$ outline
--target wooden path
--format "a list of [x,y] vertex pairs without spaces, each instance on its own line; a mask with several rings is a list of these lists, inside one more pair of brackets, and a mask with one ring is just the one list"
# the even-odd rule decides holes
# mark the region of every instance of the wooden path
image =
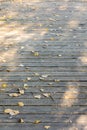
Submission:
[[[48,129],[51,130],[87,130],[87,0],[19,0],[21,1],[13,0],[0,0],[0,130],[44,130]],[[16,112],[12,110],[16,110]]]

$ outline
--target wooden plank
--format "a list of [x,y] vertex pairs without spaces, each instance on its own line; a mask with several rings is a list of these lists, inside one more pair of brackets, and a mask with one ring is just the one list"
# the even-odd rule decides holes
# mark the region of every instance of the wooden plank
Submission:
[[[67,87],[44,87],[46,86],[40,87],[38,84],[37,86],[33,87],[28,87],[30,88],[25,91],[28,92],[32,92],[32,93],[36,92],[40,92],[40,91],[41,88],[45,90],[43,91],[47,93],[49,92],[54,93],[58,92],[61,93],[65,93],[67,89]],[[80,93],[87,93],[87,88],[85,87],[81,87],[75,86],[74,90],[75,88],[75,92],[77,92],[77,94],[79,90],[79,94]],[[16,85],[16,89],[12,86],[9,87],[4,90],[1,91],[10,92],[18,92],[18,90],[16,90],[20,87]],[[72,85],[71,87],[71,92],[72,90]],[[20,88],[22,87],[21,85]]]
[[[26,67],[33,67],[31,66],[36,67],[42,67],[40,66],[45,67],[87,67],[87,64],[86,63],[84,64],[80,62],[81,63],[74,63],[76,62],[71,63],[67,62],[61,63],[60,62],[48,63],[50,62],[46,63],[42,62],[36,63],[33,64],[29,62],[30,63],[23,63],[23,66]],[[12,67],[14,65],[13,61],[11,64],[1,63],[0,62],[0,66],[7,67]],[[15,68],[16,67],[21,65],[20,64],[16,64]],[[77,66],[77,64],[78,64],[78,65]]]
[[[85,47],[85,48],[81,46],[81,48],[80,50],[80,46],[76,46],[74,49],[72,45],[71,47],[65,45],[65,46],[60,45],[56,45],[56,43],[53,47],[52,43],[50,46],[50,43],[46,45],[47,44],[41,45],[38,43],[39,44],[37,47],[37,42],[35,46],[35,44],[31,45],[29,44],[31,43],[28,43],[29,45],[26,44],[25,47],[24,44],[21,46],[24,46],[24,49],[21,49],[21,48],[20,44],[19,46],[14,46],[15,49],[18,47],[20,48],[19,53],[23,51],[28,51],[29,52],[30,51],[31,52],[33,47],[36,49],[33,51],[39,51],[37,52],[43,51],[41,52],[45,51],[43,52],[48,51],[49,52],[50,51],[54,51],[54,50],[58,52],[58,53],[61,52],[65,52],[65,55],[67,53],[67,49],[69,49],[68,52],[74,52],[72,51],[76,52],[75,51],[80,52],[84,51],[82,52],[87,52],[87,47]],[[0,46],[0,51],[3,52],[4,50],[4,46]],[[20,56],[16,57],[16,58],[20,58],[18,57]],[[9,48],[11,49],[14,47]]]
[[[65,123],[66,119],[68,124],[69,123],[71,119],[72,122],[74,122],[74,118],[78,118],[78,116],[84,116],[82,117],[86,116],[84,114],[82,115],[77,115],[79,114],[75,115],[60,115],[46,114],[38,114],[40,115],[36,114],[28,114],[30,115],[26,114],[21,114],[23,115],[20,114],[15,117],[14,116],[11,120],[9,116],[10,115],[3,114],[5,115],[1,114],[0,113],[0,117],[3,119],[0,121],[0,125],[3,121],[3,123],[17,123],[18,119],[22,117],[24,119],[25,123],[33,123],[37,118],[37,120],[41,120],[41,123]],[[83,121],[84,120],[80,120],[81,124]]]
[[[81,55],[81,52],[79,51],[67,51],[65,54],[65,51],[58,52],[56,51],[42,51],[38,52],[40,54],[38,55],[44,56],[42,55],[46,56],[46,55],[50,56],[48,55],[55,56],[57,55],[58,57],[58,54],[61,54],[60,58],[62,56],[68,56],[70,54],[71,57],[72,55],[82,57],[80,56],[87,56],[87,51],[82,54],[84,55]],[[23,53],[23,51],[19,54],[24,55],[30,55],[31,57],[31,55],[35,57],[33,53],[29,51],[24,51]],[[38,57],[39,59],[39,56]]]
[[78,72],[76,73],[81,72],[87,72],[87,68],[86,70],[87,67],[83,66],[85,67],[80,66],[79,68],[79,66],[75,67],[41,67],[43,66],[37,67],[24,67],[26,66],[22,67],[18,66],[13,66],[7,67],[1,66],[0,69],[1,74],[3,72],[11,71],[9,72],[16,72],[17,70],[18,74],[20,72],[24,72],[22,71],[27,72],[28,72],[32,73],[30,72],[35,73],[39,73],[44,74],[42,73],[46,74],[52,72],[50,73],[55,72]]
[[[48,44],[47,48],[45,44],[43,46],[39,45],[38,44],[39,47],[33,45],[32,47],[31,45],[31,48],[30,48],[26,46],[25,49],[22,50],[20,46],[19,45],[20,49],[18,53],[18,57],[15,58],[18,59],[19,58],[24,59],[21,57],[20,56],[22,53],[25,54],[23,53],[31,55],[33,59],[34,54],[33,56],[32,50],[33,46],[35,48],[34,52],[35,50],[37,52],[38,50],[38,54],[39,52],[42,56],[43,53],[49,54],[50,52],[50,54],[54,53],[59,54],[64,54],[65,52],[65,56],[69,56],[67,55],[71,52],[70,56],[74,54],[74,53],[77,54],[77,57],[79,53],[79,57],[87,56],[86,55],[87,51],[86,47],[85,50],[83,47],[82,49],[78,48],[77,47],[73,49],[74,48],[70,48],[67,46],[64,47],[64,46],[57,45],[59,46],[55,45],[54,44],[54,48],[51,44],[49,48],[49,45]],[[0,51],[3,52],[4,52],[4,47],[0,47],[2,49]],[[69,51],[66,50],[69,49]],[[16,46],[15,49],[17,48]],[[12,49],[14,48],[9,48]],[[63,57],[58,57],[61,58]],[[44,56],[43,58],[45,58]]]
[[[18,98],[10,99],[11,98],[7,99],[1,99],[0,102],[0,106],[4,106],[6,107],[10,106],[8,107],[13,106],[18,106],[18,102],[24,102],[24,106],[26,107],[27,105],[28,107],[33,106],[37,107],[38,106],[43,106],[45,109],[45,106],[52,107],[58,106],[58,108],[61,108],[62,101],[64,100],[66,102],[63,102],[63,107],[68,107],[67,104],[71,104],[71,102],[74,102],[74,104],[72,104],[72,107],[83,107],[83,108],[87,107],[87,99],[86,98],[84,99],[78,99],[78,96],[77,98],[73,98],[69,99],[70,98],[66,99],[56,99],[58,98],[54,99],[54,101],[49,97],[50,98],[38,99],[33,98],[31,99],[16,99]],[[68,98],[68,95],[67,96]]]
[[[42,87],[46,87],[44,88],[51,87],[49,88],[54,87],[60,87],[63,88],[61,87],[65,88],[69,86],[69,85],[74,86],[79,88],[83,88],[87,86],[87,82],[86,81],[80,82],[82,81],[74,81],[76,80],[72,81],[58,81],[60,82],[50,81],[51,82],[47,81],[42,81],[44,80],[40,81],[29,81],[29,82],[24,80],[27,80],[25,79],[22,81],[15,81],[15,83],[13,82],[7,81],[9,82],[2,81],[1,80],[0,85],[2,88],[2,84],[5,83],[6,83],[8,88],[9,87],[16,89],[16,87],[22,87],[25,85],[23,84],[28,84],[29,88],[37,86]],[[57,80],[59,79],[57,78],[56,78]]]
[[[80,82],[78,81],[82,82],[86,82],[87,81],[87,77],[84,76],[86,75],[82,76],[58,76],[60,77],[54,76],[56,77],[52,76],[54,77],[49,77],[42,79],[41,79],[38,77],[32,77],[30,81],[28,82],[33,82],[43,80],[45,82],[52,82],[56,80],[58,80],[62,82],[62,81],[73,82]],[[11,76],[7,78],[7,77],[8,76],[4,77],[3,76],[2,81],[7,82],[21,82],[19,81],[23,82],[24,80],[24,83],[27,77],[26,75],[26,77],[22,76],[16,77],[11,77]]]
[[82,113],[87,114],[86,107],[87,109],[87,106],[70,106],[72,107],[64,106],[66,107],[62,106],[64,107],[52,106],[43,106],[45,107],[41,106],[28,106],[30,107],[26,106],[22,107],[14,106],[0,106],[0,113],[3,113],[4,109],[10,109],[19,110],[21,114],[22,113],[29,113],[27,114],[31,113],[35,114],[33,113],[39,113],[37,114],[41,113],[45,113],[60,114],[64,114],[62,113],[69,114],[75,114]]
[[[35,63],[37,67],[37,63],[40,64],[40,63],[49,64],[49,67],[51,63],[52,64],[53,63],[54,65],[54,61],[57,65],[58,63],[62,64],[66,64],[64,63],[68,64],[76,64],[76,66],[79,66],[79,64],[83,66],[85,64],[87,64],[87,61],[83,61],[84,57],[82,59],[83,62],[82,63],[79,57],[77,60],[73,59],[69,60],[65,59],[60,59],[62,60],[58,59],[60,60],[56,59],[53,60],[49,59],[51,60],[46,59],[45,61],[45,59],[41,59],[41,58],[37,60],[35,59],[31,61],[30,60],[30,59],[23,60],[21,59],[15,59],[18,61],[15,61],[18,66],[18,63],[20,67],[21,62],[23,65],[30,64],[28,65],[33,64],[35,65]],[[7,63],[0,63],[0,65],[3,65],[4,66],[9,63],[9,61],[5,62]],[[10,64],[13,64],[14,60],[12,60],[11,62],[10,60]],[[70,66],[71,66],[72,65],[70,65]]]
[[[9,78],[10,77],[14,77],[19,76],[23,76],[25,80],[25,77],[32,77],[30,78],[34,77],[42,77],[43,75],[47,75],[47,77],[53,77],[64,76],[68,76],[66,77],[71,76],[69,77],[78,76],[83,76],[83,77],[87,75],[87,72],[71,72],[73,71],[67,72],[61,72],[57,71],[53,72],[45,71],[47,72],[41,72],[37,73],[40,75],[37,76],[37,74],[36,76],[34,72],[27,72],[26,70],[26,73],[22,71],[23,72],[18,73],[18,71],[11,72],[13,71],[9,72],[3,72],[3,70],[0,74],[1,77],[6,77],[7,74]],[[10,71],[10,70],[9,69],[9,71]]]
[[[80,48],[84,48],[83,49],[87,47],[83,46],[82,42],[83,42],[80,38],[80,41],[77,40],[79,39],[73,39],[75,38],[68,39],[68,40],[64,38],[65,39],[59,40],[55,41],[57,40],[52,41],[51,39],[47,40],[41,39],[43,40],[40,39],[36,40],[32,39],[31,41],[31,39],[28,41],[21,43],[21,46],[27,46],[27,49],[30,47],[35,47],[35,51],[36,49],[36,48],[40,46],[41,47],[46,47],[44,48],[51,46],[49,47],[53,47],[54,44],[54,47],[60,47],[60,49],[64,48],[68,48],[69,50],[69,48],[73,50],[72,48],[76,49]],[[51,34],[51,31],[55,32],[56,34],[55,30],[49,30]],[[19,45],[16,45],[20,47],[20,43]],[[33,49],[31,48],[31,52]],[[71,42],[72,44],[73,45],[70,44]],[[62,49],[61,51],[63,51]],[[83,55],[82,53],[81,55]]]
[[[46,99],[46,101],[51,101],[49,96],[49,98],[44,97],[43,94],[45,92],[32,92],[34,93],[25,91],[24,95],[23,95],[16,97],[11,97],[9,96],[10,92],[0,92],[0,98],[2,102],[4,99],[10,100],[11,98],[12,100],[15,99],[19,99],[22,100],[22,99],[26,100],[24,99],[29,100],[27,99],[32,100],[34,98],[35,100],[34,96],[37,95],[41,95],[41,99],[44,100],[42,99]],[[50,93],[54,100],[56,101],[56,99],[60,100],[58,99],[62,99],[65,97],[63,97],[65,93],[63,92],[64,93],[56,92],[52,93],[54,92]],[[77,97],[77,100],[83,99],[84,101],[87,97],[87,92],[83,93],[79,93]],[[72,96],[74,97],[69,97],[69,99],[76,99],[76,97]],[[73,94],[74,94],[74,92],[70,93]],[[78,93],[78,92],[77,91],[77,93]],[[68,95],[67,94],[67,96],[68,96]],[[6,102],[7,102],[7,101],[6,100]],[[52,103],[53,103],[53,102],[52,101]]]
[[[27,130],[44,130],[44,125],[51,125],[50,130],[63,130],[74,129],[73,126],[79,129],[86,129],[86,126],[81,126],[78,124],[76,124],[80,116],[87,115],[86,109],[87,107],[86,99],[87,97],[87,73],[86,75],[87,70],[87,66],[86,62],[82,63],[80,59],[87,56],[87,46],[82,44],[86,41],[86,11],[80,12],[75,8],[79,6],[85,9],[87,2],[80,0],[81,1],[76,0],[75,2],[71,0],[66,2],[60,0],[59,1],[53,0],[44,0],[40,1],[34,0],[31,1],[27,0],[26,2],[23,0],[23,3],[15,2],[8,2],[1,4],[5,13],[8,9],[14,13],[19,14],[14,18],[7,19],[6,23],[16,22],[17,23],[22,24],[23,28],[26,24],[27,28],[21,32],[29,34],[33,33],[39,36],[41,31],[43,32],[47,30],[47,34],[40,38],[35,40],[34,38],[29,39],[24,42],[21,40],[17,46],[7,49],[10,50],[13,48],[18,48],[16,56],[19,56],[15,59],[7,61],[6,64],[2,63],[0,69],[0,79],[2,79],[0,82],[0,91],[1,89],[0,98],[0,130],[12,130],[16,129]],[[73,94],[74,92],[78,95],[77,98],[73,97],[70,99],[67,101],[74,104],[70,106],[64,106],[63,99],[64,95],[69,89]],[[18,92],[18,88],[24,89],[23,88],[25,82],[30,86],[29,89],[25,90],[25,94],[19,97],[13,98],[9,97],[8,94],[14,92]],[[43,95],[40,91],[41,88],[44,89],[44,92],[50,92],[52,96],[56,102],[52,101],[52,99],[43,97],[40,99],[34,99],[34,95],[38,94]],[[14,117],[10,117],[8,114],[4,114],[3,111],[6,108],[10,108],[19,110],[20,114]],[[69,20],[75,20],[79,21],[78,26],[74,29],[70,29],[68,25]],[[39,76],[35,78],[34,73],[39,71],[40,75],[45,74],[50,75],[43,81],[39,80]],[[24,46],[27,45],[40,53],[40,56],[36,57],[31,54],[32,49],[28,50],[28,46]],[[18,107],[17,104],[18,101],[23,101],[25,105],[24,107]],[[32,122],[37,119],[42,121],[42,123],[35,125]],[[25,122],[23,125],[18,123],[19,118],[23,118]],[[0,48],[0,52],[4,52],[4,46],[1,42]],[[67,4],[68,8],[64,10],[58,10]],[[7,83],[7,88],[2,88],[2,83]],[[31,77],[31,81],[25,81],[28,76]],[[62,81],[58,82],[53,81],[55,78]],[[9,29],[14,29],[14,27],[11,27],[9,23]],[[13,42],[18,42],[16,38],[10,41],[16,40]],[[80,123],[82,124],[85,122],[81,119]],[[22,46],[26,47],[22,50],[20,50]],[[20,64],[24,64],[24,67],[21,67]],[[33,13],[35,17],[30,17]],[[37,24],[43,24],[41,27]],[[60,34],[62,36],[57,36],[56,34]],[[2,32],[4,27],[1,26]],[[5,42],[9,41],[8,37]],[[5,72],[10,70],[13,72]],[[51,81],[52,85],[48,85]],[[52,36],[54,39],[52,42]],[[12,64],[14,60],[15,64]],[[60,53],[61,57],[58,56]],[[1,16],[3,15],[1,11]],[[30,25],[32,27],[27,27]],[[35,10],[32,8],[36,8]],[[48,11],[45,13],[43,12]]]
[[[53,130],[55,127],[55,130],[59,129],[58,130],[64,129],[65,130],[66,130],[70,128],[72,128],[72,127],[71,123],[41,123],[37,125],[36,125],[32,123],[25,123],[21,124],[17,123],[0,123],[1,129],[2,130],[16,130],[14,129],[19,130],[19,129],[24,130],[24,129],[27,130],[37,130],[35,129],[40,130],[44,130],[44,126],[51,126],[50,130]],[[82,128],[80,127],[73,127],[76,128]]]
[[[55,1],[57,0],[47,0],[49,1],[45,0],[37,1],[38,0],[33,0],[32,3],[35,3],[33,2],[37,3],[41,3],[46,2],[48,4],[50,2],[56,3],[60,3],[65,4],[66,2],[69,3],[73,3],[69,5],[71,5],[71,6],[76,3],[87,3],[87,1],[85,0],[77,0],[75,1],[71,0],[67,1],[63,0]],[[10,2],[15,3],[16,3],[16,1],[6,0],[1,0],[0,2],[5,3],[3,2],[10,3],[8,2],[12,3]],[[23,0],[21,1],[24,3],[31,1],[29,0],[26,1],[26,2]]]

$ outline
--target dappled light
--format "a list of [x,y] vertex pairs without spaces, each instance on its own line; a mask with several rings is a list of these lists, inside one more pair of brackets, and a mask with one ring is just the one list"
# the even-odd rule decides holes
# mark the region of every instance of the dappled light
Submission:
[[[0,10],[0,95],[1,100],[0,105],[0,110],[2,118],[0,124],[5,122],[6,123],[12,125],[12,130],[14,128],[14,124],[18,129],[20,123],[27,128],[31,128],[31,130],[42,130],[46,129],[57,130],[87,130],[87,121],[86,123],[87,115],[87,104],[86,100],[87,96],[87,44],[86,40],[87,20],[86,18],[87,6],[86,0],[78,1],[65,0],[61,1],[51,0],[10,0],[0,2],[1,5]],[[12,109],[18,109],[18,112]],[[11,127],[9,125],[8,129]]]
[[87,125],[87,115],[83,115],[79,117],[78,118],[76,121],[78,125],[82,125],[83,127]]
[[63,6],[59,6],[59,8],[57,9],[62,10],[66,10],[68,6],[67,4]]
[[80,62],[84,65],[86,65],[87,63],[87,57],[85,56],[81,56],[83,57],[79,57]]
[[77,6],[75,6],[75,9],[78,11],[82,12],[87,11],[87,8],[81,5]]
[[68,22],[68,23],[69,28],[76,29],[74,28],[78,27],[79,21],[75,20],[72,20]]
[[77,87],[75,86],[68,86],[66,91],[63,96],[63,98],[61,102],[61,105],[62,107],[66,106],[67,107],[72,107],[70,106],[74,105],[74,102],[75,104],[78,100],[77,101],[79,92]]

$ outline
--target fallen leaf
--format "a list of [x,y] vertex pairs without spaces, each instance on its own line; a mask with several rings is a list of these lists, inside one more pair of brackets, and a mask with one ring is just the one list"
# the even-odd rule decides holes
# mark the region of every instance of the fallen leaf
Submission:
[[41,120],[36,120],[35,119],[34,124],[38,124],[41,123]]
[[34,97],[38,99],[42,98],[41,97],[41,95],[35,95]]
[[24,87],[28,87],[28,84],[24,84]]
[[40,80],[44,80],[46,78],[40,77],[39,78]]
[[57,79],[53,80],[56,82],[60,82],[61,81]]
[[20,123],[24,123],[24,120],[22,118],[17,121]]
[[34,57],[35,56],[39,56],[39,53],[37,52],[33,52]]
[[44,92],[44,89],[41,88],[40,91],[43,92]]
[[31,80],[31,77],[27,77],[27,80]]
[[18,102],[18,106],[23,107],[24,105],[24,103],[22,102]]
[[51,94],[49,93],[43,93],[43,96],[48,97],[50,97]]
[[48,85],[52,85],[54,83],[48,83]]
[[52,126],[44,126],[45,129],[48,129]]
[[9,114],[13,116],[14,115],[18,115],[19,113],[19,111],[18,110],[6,109],[5,108],[4,113],[5,113]]
[[55,21],[55,19],[51,18],[48,19],[51,21]]
[[20,67],[24,67],[24,65],[23,64],[19,64]]
[[57,56],[61,57],[63,55],[60,54]]
[[19,89],[19,92],[20,94],[24,94],[24,90],[23,89]]
[[36,75],[34,76],[39,76],[41,74],[37,73],[33,73]]
[[42,78],[47,78],[49,76],[47,75],[41,75]]
[[30,87],[28,86],[27,86],[22,87],[26,90]]
[[17,97],[21,95],[17,93],[16,93],[12,93],[8,95],[11,97]]
[[5,71],[10,72],[10,70],[8,69]]

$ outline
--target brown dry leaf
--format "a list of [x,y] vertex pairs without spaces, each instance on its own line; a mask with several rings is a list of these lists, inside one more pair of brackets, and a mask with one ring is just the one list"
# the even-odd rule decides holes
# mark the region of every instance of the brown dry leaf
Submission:
[[14,115],[18,115],[19,113],[19,111],[18,110],[6,109],[5,108],[4,113],[5,113],[9,114],[13,116]]
[[50,93],[43,93],[43,96],[48,97],[52,96],[51,95]]
[[10,70],[8,69],[5,71],[10,72]]
[[21,95],[17,93],[16,93],[12,93],[8,95],[11,97],[17,97]]
[[34,97],[38,99],[42,98],[41,97],[41,95],[35,95]]
[[52,126],[44,126],[45,129],[48,129]]
[[24,121],[21,117],[21,120],[20,118],[18,122],[20,123],[24,123]]
[[22,102],[18,102],[18,106],[23,107],[24,105],[24,103]]
[[34,124],[38,124],[41,123],[41,120],[36,120],[35,119]]

